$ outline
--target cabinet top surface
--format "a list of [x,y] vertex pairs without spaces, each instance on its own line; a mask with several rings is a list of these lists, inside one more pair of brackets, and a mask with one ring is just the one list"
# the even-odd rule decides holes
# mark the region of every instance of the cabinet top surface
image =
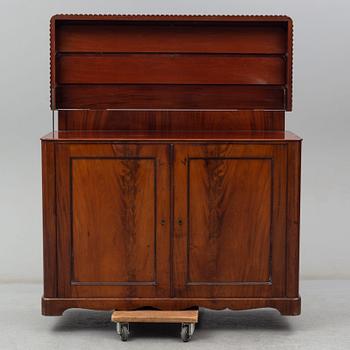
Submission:
[[140,141],[144,142],[153,141],[175,141],[214,141],[266,141],[301,141],[301,138],[289,131],[236,131],[232,132],[218,131],[213,132],[193,131],[174,131],[170,132],[158,131],[111,131],[107,132],[103,131],[58,131],[52,132],[42,138],[45,141],[95,141],[99,142],[108,141]]

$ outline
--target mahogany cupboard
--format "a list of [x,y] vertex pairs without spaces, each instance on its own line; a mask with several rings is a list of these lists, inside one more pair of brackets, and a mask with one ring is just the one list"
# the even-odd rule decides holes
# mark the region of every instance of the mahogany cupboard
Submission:
[[287,315],[300,314],[300,299],[298,291],[299,265],[299,207],[301,138],[284,130],[285,111],[292,108],[292,21],[286,16],[117,16],[57,15],[51,19],[51,108],[58,111],[58,130],[42,138],[44,242],[44,295],[42,299],[42,312],[46,315],[61,315],[67,308],[84,308],[105,310],[150,307],[172,310],[198,307],[242,309],[272,307]]

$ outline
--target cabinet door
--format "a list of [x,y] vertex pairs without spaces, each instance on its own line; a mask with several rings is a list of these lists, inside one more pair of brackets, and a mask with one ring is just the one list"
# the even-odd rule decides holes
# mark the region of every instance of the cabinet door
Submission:
[[238,297],[265,297],[282,296],[285,291],[286,182],[286,144],[242,144],[179,145],[175,146],[174,235],[174,262],[173,266],[175,295],[179,297],[199,298]]
[[164,145],[102,144],[81,144],[58,144],[56,150],[56,168],[58,228],[58,289],[60,297],[161,297],[169,295],[169,175],[168,148]]

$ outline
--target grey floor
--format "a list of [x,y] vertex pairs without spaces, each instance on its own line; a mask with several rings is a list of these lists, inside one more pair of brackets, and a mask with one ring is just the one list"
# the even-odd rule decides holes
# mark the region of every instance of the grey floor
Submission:
[[62,317],[44,317],[40,315],[40,307],[41,285],[32,284],[0,284],[0,350],[24,349],[28,350],[81,349],[87,350],[92,349],[180,349],[274,349],[283,350],[334,349],[345,350],[350,349],[350,281],[301,281],[302,315],[297,317],[282,317],[277,311],[269,309],[234,312],[229,310],[219,311],[200,310],[200,322],[190,343],[182,343],[179,337],[179,325],[160,325],[138,324],[132,326],[132,336],[128,342],[122,343],[116,335],[114,325],[110,323],[110,313],[81,310],[67,310]]

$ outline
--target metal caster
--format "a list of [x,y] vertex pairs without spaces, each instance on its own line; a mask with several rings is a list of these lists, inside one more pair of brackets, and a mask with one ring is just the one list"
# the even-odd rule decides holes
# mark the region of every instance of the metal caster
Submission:
[[117,332],[120,337],[122,341],[127,341],[129,337],[130,333],[129,327],[129,323],[121,323],[117,322],[116,327]]
[[195,329],[195,324],[193,323],[182,323],[181,328],[181,340],[182,338],[183,342],[187,342],[191,340],[193,334]]

